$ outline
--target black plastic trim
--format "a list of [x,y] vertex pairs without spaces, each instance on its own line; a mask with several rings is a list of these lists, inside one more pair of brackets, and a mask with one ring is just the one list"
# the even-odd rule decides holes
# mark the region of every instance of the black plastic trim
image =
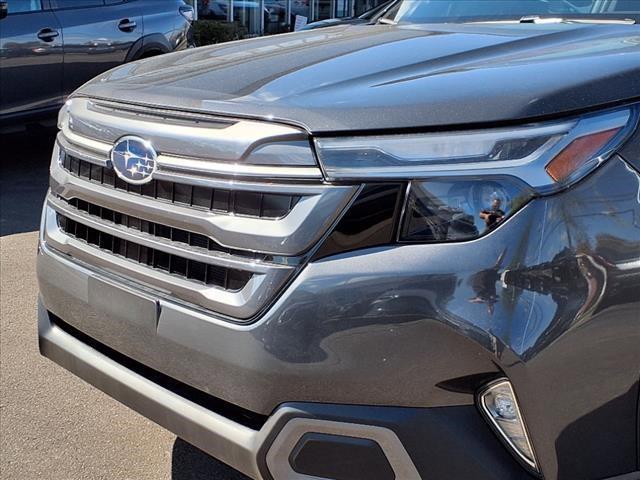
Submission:
[[318,260],[322,258],[350,251],[395,243],[396,231],[398,227],[406,187],[406,183],[380,183],[376,184],[365,184],[355,200],[313,256],[312,261]]
[[[417,408],[297,403],[288,403],[279,407],[289,410],[280,417],[258,452],[259,469],[265,480],[273,480],[266,464],[266,455],[276,436],[288,421],[298,417],[385,427],[394,431],[406,449],[422,478],[433,480],[531,480],[536,478],[521,466],[504,447],[488,426],[474,405],[430,408]],[[362,479],[369,478],[366,471],[362,471]]]
[[304,435],[298,442],[289,457],[289,462],[293,470],[299,474],[335,480],[361,480],[365,478],[369,480],[395,480],[395,474],[384,452],[376,441],[364,438],[356,438],[345,436],[310,432]]

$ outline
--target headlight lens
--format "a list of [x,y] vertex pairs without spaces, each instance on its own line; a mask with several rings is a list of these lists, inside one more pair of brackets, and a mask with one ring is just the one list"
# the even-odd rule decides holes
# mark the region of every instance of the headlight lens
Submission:
[[69,98],[61,108],[58,113],[57,126],[58,130],[62,130],[64,126],[68,125],[71,121],[70,112],[73,100]]
[[316,138],[316,144],[319,158],[328,178],[335,181],[373,179],[421,179],[437,177],[479,175],[507,175],[517,177],[541,194],[553,192],[576,180],[596,166],[615,150],[633,129],[636,123],[635,109],[629,107],[582,117],[568,121],[514,128],[455,132],[355,137]]
[[369,183],[406,181],[407,189],[397,236],[395,240],[415,242],[461,241],[476,238],[494,229],[534,197],[554,193],[581,179],[613,154],[636,128],[638,116],[637,107],[631,106],[562,121],[518,127],[439,133],[337,137],[314,139],[319,159],[325,175],[331,181],[357,181]]
[[399,240],[406,241],[437,242],[469,240],[478,237],[494,229],[533,197],[533,191],[521,182],[509,177],[488,179],[473,178],[469,179],[448,179],[425,181],[415,181],[410,184]]
[[387,136],[333,138],[317,140],[321,160],[329,177],[333,179],[360,178],[365,173],[367,177],[420,178],[428,174],[465,170],[470,167],[481,168],[492,168],[497,161],[503,166],[530,162],[552,149],[575,126],[576,122],[569,122],[551,126],[447,133],[412,134]]
[[180,6],[179,11],[182,16],[188,21],[192,23],[195,19],[195,13],[194,8],[188,5],[182,5],[184,6]]

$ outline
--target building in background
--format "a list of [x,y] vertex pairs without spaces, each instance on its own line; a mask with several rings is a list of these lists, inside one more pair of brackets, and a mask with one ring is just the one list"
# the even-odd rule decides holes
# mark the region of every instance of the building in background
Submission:
[[331,18],[349,17],[360,14],[367,10],[375,7],[387,0],[192,0],[188,2],[194,5],[198,19],[206,19],[236,22],[245,27],[250,35],[259,35],[280,33],[293,30],[297,17],[305,23]]

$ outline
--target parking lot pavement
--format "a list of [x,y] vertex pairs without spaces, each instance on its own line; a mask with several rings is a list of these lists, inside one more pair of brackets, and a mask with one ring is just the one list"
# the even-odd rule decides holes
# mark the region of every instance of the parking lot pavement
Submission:
[[51,131],[38,134],[0,137],[0,283],[0,475],[3,480],[149,479],[194,480],[240,480],[244,477],[161,428],[128,409],[39,355],[36,334],[36,301],[35,256],[40,210],[47,186],[49,154],[53,139]]

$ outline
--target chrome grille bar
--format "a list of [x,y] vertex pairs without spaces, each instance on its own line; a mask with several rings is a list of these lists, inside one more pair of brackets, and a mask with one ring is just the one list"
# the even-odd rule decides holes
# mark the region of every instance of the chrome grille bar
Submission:
[[[252,178],[306,181],[322,179],[322,171],[316,166],[280,166],[247,164],[236,162],[227,162],[183,156],[165,154],[161,153],[158,157],[158,175],[169,178],[178,173],[196,173],[201,176],[223,176],[235,178]],[[76,134],[66,126],[59,135],[59,142],[69,153],[101,166],[108,166],[110,162],[109,156],[112,148],[111,144],[101,142]]]
[[218,188],[167,181],[158,179],[141,186],[128,184],[117,176],[111,168],[91,163],[76,157],[62,153],[60,161],[64,169],[77,177],[93,181],[99,184],[154,199],[214,211],[260,218],[280,218],[286,216],[300,199],[300,195],[293,195],[278,193],[240,191],[228,188]]
[[166,155],[160,155],[158,159],[158,166],[160,174],[170,175],[171,172],[186,173],[198,172],[200,174],[249,178],[280,179],[318,180],[323,178],[321,172],[317,167],[291,167],[260,165],[247,165],[240,163],[216,162],[199,160]]
[[73,199],[69,201],[52,198],[52,203],[63,204],[65,208],[72,207],[99,219],[154,236],[171,240],[180,243],[214,252],[221,252],[246,258],[253,260],[268,261],[273,258],[266,255],[255,252],[228,249],[220,245],[203,235],[151,222],[124,214],[101,206],[89,203],[79,199]]
[[[102,102],[81,97],[72,99],[65,108],[71,121],[63,125],[62,133],[73,143],[91,146],[90,150],[103,151],[106,155],[110,151],[112,144],[122,137],[134,133],[149,140],[160,154],[189,158],[204,158],[224,162],[243,162],[248,153],[267,142],[304,140],[308,137],[302,130],[284,125],[246,120],[240,120],[229,123],[223,128],[213,128],[205,122],[193,122],[187,125],[182,121],[177,122],[167,115],[163,117],[144,115],[130,115],[130,106],[109,103],[110,109],[101,108]],[[316,166],[315,158],[309,153],[306,157],[308,166]],[[154,109],[148,109],[148,113],[153,113]]]
[[209,264],[261,274],[266,273],[271,269],[281,267],[276,264],[265,264],[252,258],[242,257],[219,251],[205,249],[176,241],[117,224],[111,221],[106,221],[96,215],[92,215],[72,206],[68,203],[54,198],[49,198],[49,205],[59,214],[96,230],[143,246],[191,260]]
[[206,264],[202,261],[146,246],[128,239],[124,236],[117,236],[79,222],[64,215],[58,214],[58,223],[62,231],[75,238],[143,265],[164,271],[194,281],[198,281],[208,285],[215,285],[225,290],[238,291],[249,281],[252,275],[248,272]]

